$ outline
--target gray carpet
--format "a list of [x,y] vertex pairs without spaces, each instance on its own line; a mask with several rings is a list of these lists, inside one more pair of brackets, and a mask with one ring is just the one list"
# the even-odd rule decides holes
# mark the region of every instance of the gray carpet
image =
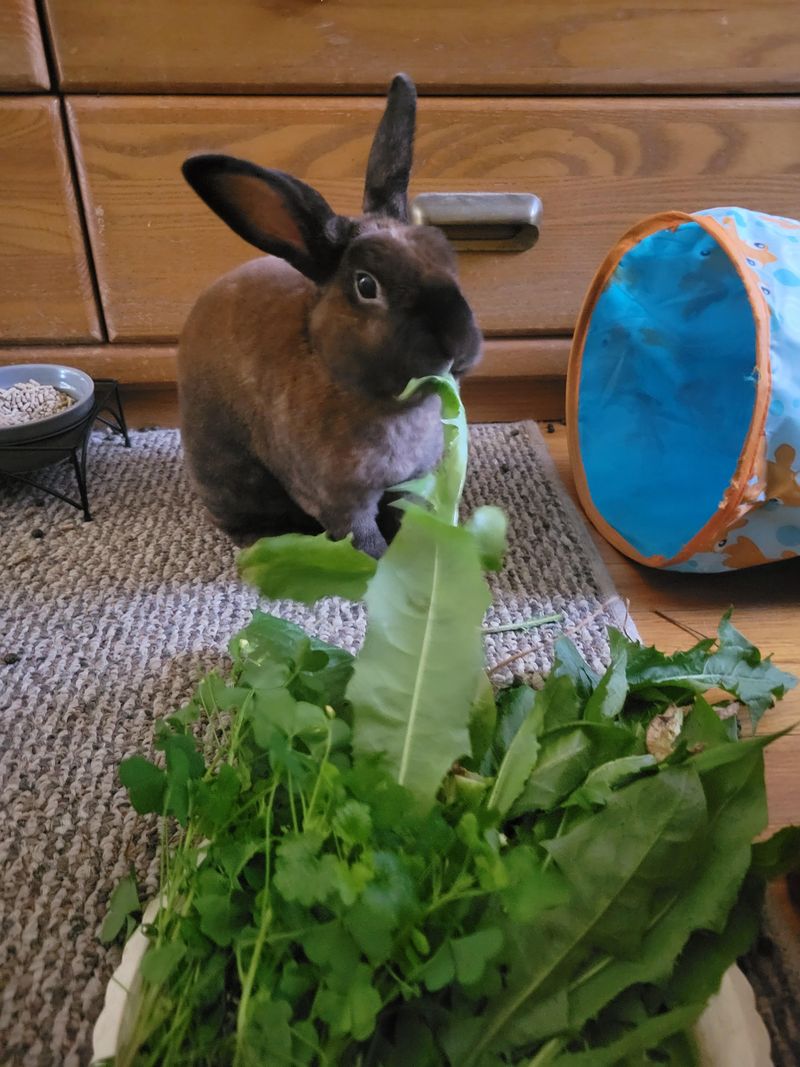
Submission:
[[[69,507],[16,484],[0,481],[0,538],[3,566],[0,594],[0,779],[4,816],[0,845],[0,1063],[12,1065],[76,1065],[88,1063],[92,1028],[120,949],[102,947],[97,938],[110,890],[133,864],[147,896],[156,890],[155,841],[152,825],[132,813],[115,773],[120,760],[136,750],[149,750],[154,721],[184,700],[204,671],[224,664],[226,640],[247,621],[259,598],[236,580],[233,547],[206,522],[185,480],[176,431],[136,433],[129,451],[117,437],[95,435],[90,462],[90,490],[96,521],[86,524]],[[486,658],[493,665],[526,647],[531,653],[497,676],[508,681],[513,673],[535,674],[548,668],[554,637],[566,628],[595,668],[605,662],[607,624],[625,624],[625,613],[579,519],[558,481],[535,426],[474,427],[466,509],[489,502],[504,506],[511,520],[508,567],[495,582],[495,606],[488,621],[497,625],[555,611],[564,615],[562,626],[489,638]],[[364,628],[359,607],[330,600],[311,610],[287,603],[262,605],[308,627],[326,640],[356,648]]]
[[747,955],[738,962],[753,987],[756,997],[757,1008],[770,1034],[774,1067],[800,1067],[800,940],[797,933],[798,927],[792,904],[775,884],[769,888],[767,896],[760,936]]

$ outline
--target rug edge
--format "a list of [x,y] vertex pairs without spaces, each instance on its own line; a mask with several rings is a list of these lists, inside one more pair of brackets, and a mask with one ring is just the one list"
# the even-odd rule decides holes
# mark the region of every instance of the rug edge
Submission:
[[642,638],[630,613],[629,606],[619,593],[596,545],[589,530],[586,517],[576,505],[561,477],[553,457],[535,420],[523,420],[521,424],[527,433],[538,460],[557,491],[562,507],[576,529],[582,548],[590,562],[604,607],[617,623],[620,630],[631,640],[642,643]]

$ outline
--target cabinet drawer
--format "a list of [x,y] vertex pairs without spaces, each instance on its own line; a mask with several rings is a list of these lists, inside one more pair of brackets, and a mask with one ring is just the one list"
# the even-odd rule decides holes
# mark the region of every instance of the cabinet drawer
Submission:
[[[523,253],[465,253],[461,259],[462,280],[487,334],[514,336],[571,332],[581,299],[596,268],[619,235],[640,217],[665,208],[691,210],[730,203],[791,216],[798,211],[797,174],[800,169],[800,101],[783,98],[750,101],[628,100],[427,99],[421,100],[413,191],[533,191],[544,201],[544,224],[538,246]],[[107,322],[113,339],[174,339],[193,300],[216,276],[257,253],[226,228],[193,194],[180,175],[180,164],[188,153],[218,149],[288,171],[317,186],[339,212],[358,211],[368,149],[383,102],[377,99],[307,98],[72,98],[68,104],[76,134],[91,236]]]
[[93,293],[56,100],[39,97],[0,97],[0,341],[87,340],[100,337]]
[[48,87],[49,82],[47,67],[34,0],[2,0],[0,7],[0,91],[20,91]]
[[501,6],[475,0],[349,0],[345,3],[332,0],[160,0],[47,0],[61,76],[67,89],[180,92],[341,92],[344,85],[350,93],[382,91],[394,71],[407,69],[421,87],[445,93],[616,92],[739,90],[787,92],[800,86],[800,38],[789,30],[797,16],[796,0],[671,0],[670,4],[646,0],[506,0]]

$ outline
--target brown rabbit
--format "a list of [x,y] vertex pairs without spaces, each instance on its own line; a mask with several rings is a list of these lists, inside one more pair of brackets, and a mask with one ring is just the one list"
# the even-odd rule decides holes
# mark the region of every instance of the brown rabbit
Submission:
[[399,511],[387,508],[386,488],[432,469],[441,454],[440,400],[429,393],[400,404],[396,399],[411,378],[448,370],[460,377],[480,356],[481,335],[458,284],[455,256],[440,230],[408,224],[407,188],[412,159],[416,95],[411,79],[398,74],[390,85],[386,108],[370,151],[361,218],[339,217],[316,191],[288,174],[222,155],[201,155],[186,160],[182,171],[194,190],[238,234],[271,256],[250,262],[224,276],[200,297],[189,316],[179,345],[178,374],[184,449],[200,495],[216,523],[241,543],[280,532],[327,530],[334,539],[353,533],[355,545],[379,557],[399,521]]

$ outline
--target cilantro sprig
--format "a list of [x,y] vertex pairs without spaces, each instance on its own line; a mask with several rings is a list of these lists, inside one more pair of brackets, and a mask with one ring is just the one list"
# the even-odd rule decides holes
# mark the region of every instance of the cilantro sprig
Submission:
[[[369,620],[364,646],[356,657],[307,635],[293,624],[260,612],[231,642],[232,672],[205,678],[190,703],[158,727],[158,762],[131,756],[119,770],[136,811],[162,817],[161,907],[146,932],[151,942],[114,1063],[121,1065],[342,1065],[346,1067],[490,1067],[634,1063],[655,1049],[661,1063],[693,1064],[692,1026],[725,971],[753,938],[764,881],[800,854],[800,830],[784,830],[774,844],[751,845],[767,823],[762,752],[772,737],[739,738],[735,718],[722,719],[710,696],[722,688],[758,717],[793,683],[723,618],[717,640],[669,657],[612,632],[610,668],[598,679],[567,639],[557,642],[554,667],[541,690],[518,684],[494,694],[484,672],[481,624],[490,597],[482,570],[499,565],[504,545],[505,518],[486,508],[459,527],[456,512],[466,461],[463,410],[452,380],[444,380],[447,450],[435,475],[411,486],[400,532],[377,565],[348,544],[300,536],[263,542],[241,556],[242,573],[269,594],[312,600],[329,593],[366,598]],[[128,883],[114,896],[105,934],[112,938],[140,907],[134,884]],[[652,724],[664,719],[675,732],[654,746]]]

